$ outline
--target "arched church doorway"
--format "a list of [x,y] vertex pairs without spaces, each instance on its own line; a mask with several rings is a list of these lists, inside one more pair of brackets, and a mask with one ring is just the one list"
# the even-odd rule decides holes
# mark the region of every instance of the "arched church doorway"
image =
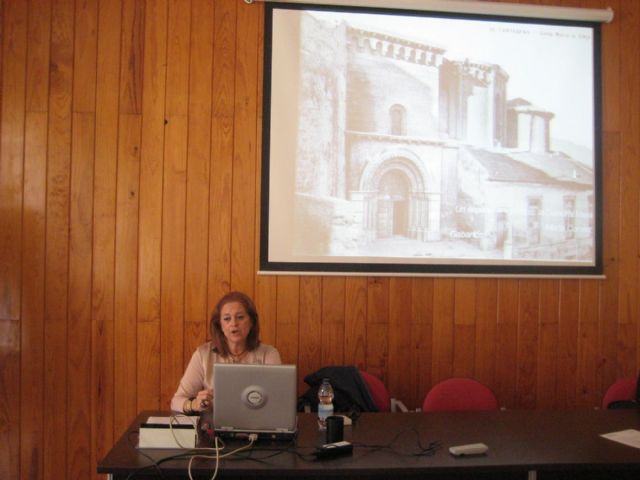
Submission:
[[410,189],[410,181],[406,174],[399,169],[393,169],[386,172],[380,179],[378,186],[376,227],[376,234],[377,238],[386,238],[397,235],[409,237],[409,211]]
[[428,170],[425,166],[426,161],[406,149],[401,149],[396,152],[388,152],[384,156],[367,161],[359,183],[359,191],[363,204],[363,223],[366,242],[374,242],[378,239],[383,239],[398,236],[421,241],[438,240],[440,236],[440,194],[436,186],[440,180],[433,178],[434,192],[427,191],[429,178]]

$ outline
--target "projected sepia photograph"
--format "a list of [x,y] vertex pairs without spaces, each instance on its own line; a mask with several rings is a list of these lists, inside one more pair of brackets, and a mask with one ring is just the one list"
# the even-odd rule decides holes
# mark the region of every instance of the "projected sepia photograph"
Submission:
[[593,265],[595,261],[596,162],[595,147],[593,29],[579,26],[323,10],[277,9],[273,12],[271,56],[269,139],[269,261],[459,264]]

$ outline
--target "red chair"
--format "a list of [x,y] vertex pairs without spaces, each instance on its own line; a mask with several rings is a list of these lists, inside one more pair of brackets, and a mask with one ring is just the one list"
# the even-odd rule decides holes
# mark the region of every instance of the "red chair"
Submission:
[[379,411],[384,412],[392,411],[390,412],[408,412],[408,409],[402,401],[391,397],[384,383],[377,377],[364,371],[358,370],[361,376],[368,389],[371,396]]
[[359,373],[367,386],[370,394],[379,411],[391,411],[391,400],[389,392],[383,382],[377,377],[364,371],[360,370]]
[[629,377],[620,379],[613,383],[607,390],[602,401],[602,408],[605,409],[609,408],[610,404],[617,401],[630,401],[635,399],[637,388],[637,384],[638,380],[634,377]]
[[435,385],[427,394],[423,403],[422,410],[426,412],[445,411],[471,411],[494,410],[498,410],[498,402],[493,392],[486,386],[475,380],[467,378],[450,378]]

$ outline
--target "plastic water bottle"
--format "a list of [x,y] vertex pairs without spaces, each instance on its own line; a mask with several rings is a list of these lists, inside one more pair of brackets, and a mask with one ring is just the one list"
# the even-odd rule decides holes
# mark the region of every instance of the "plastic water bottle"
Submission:
[[318,421],[320,429],[326,429],[326,418],[333,415],[334,409],[333,405],[334,391],[330,383],[328,378],[324,378],[318,392],[318,397],[319,401],[318,406]]

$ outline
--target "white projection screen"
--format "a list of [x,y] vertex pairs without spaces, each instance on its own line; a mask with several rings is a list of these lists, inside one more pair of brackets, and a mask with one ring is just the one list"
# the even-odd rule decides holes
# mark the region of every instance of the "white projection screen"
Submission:
[[600,25],[596,22],[538,19],[400,10],[273,3],[265,5],[265,48],[260,273],[448,275],[602,276],[600,49]]

